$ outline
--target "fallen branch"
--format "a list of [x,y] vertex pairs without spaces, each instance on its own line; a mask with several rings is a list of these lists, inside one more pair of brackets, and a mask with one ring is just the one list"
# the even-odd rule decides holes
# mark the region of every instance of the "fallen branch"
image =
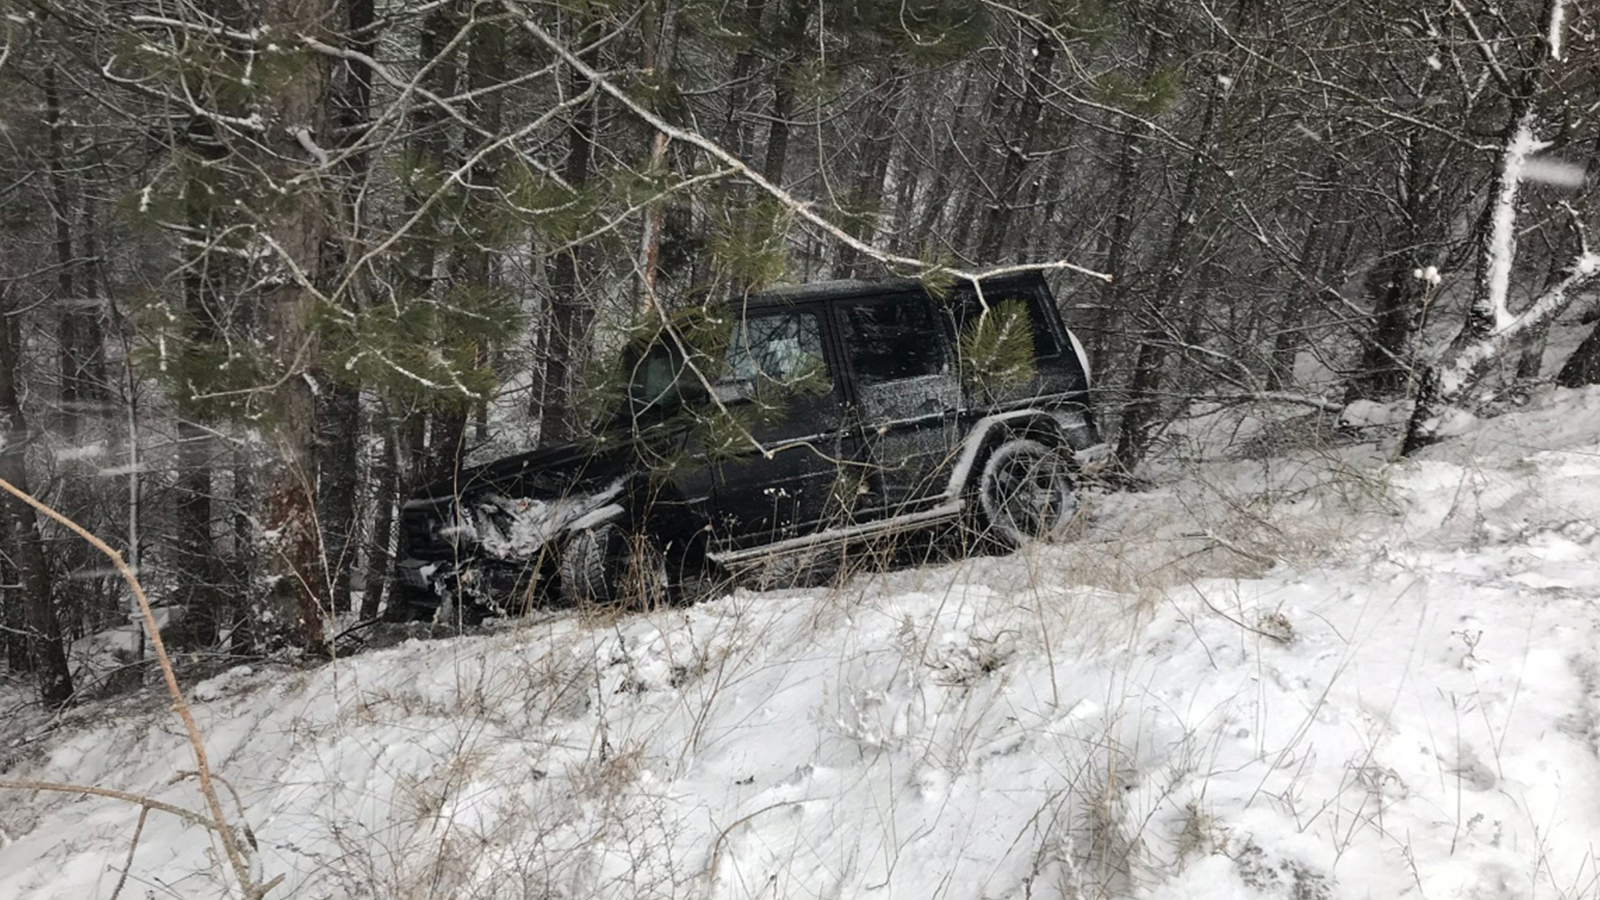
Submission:
[[0,780],[0,789],[36,792],[48,792],[107,797],[138,805],[148,811],[152,809],[168,813],[214,831],[220,830],[216,822],[196,812],[139,794],[98,787],[54,782]]
[[128,853],[122,870],[109,900],[117,900],[123,889],[131,870],[134,856],[145,825],[148,817],[149,807],[141,809],[140,815],[130,842]]

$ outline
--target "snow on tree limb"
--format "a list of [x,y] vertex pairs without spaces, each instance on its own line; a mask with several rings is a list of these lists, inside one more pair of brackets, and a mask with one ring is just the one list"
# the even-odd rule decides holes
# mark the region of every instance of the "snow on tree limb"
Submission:
[[[1510,99],[1508,129],[1496,170],[1495,191],[1481,245],[1477,283],[1462,329],[1444,356],[1423,373],[1401,454],[1409,454],[1434,441],[1445,409],[1460,402],[1494,361],[1553,320],[1580,293],[1600,281],[1600,258],[1589,249],[1581,221],[1573,216],[1582,250],[1563,279],[1545,290],[1522,314],[1514,316],[1509,312],[1507,298],[1515,254],[1516,203],[1519,186],[1525,176],[1540,177],[1548,168],[1529,158],[1549,145],[1535,139],[1536,99],[1547,62],[1540,53],[1525,54],[1535,61],[1519,71],[1515,82],[1498,61],[1496,44],[1487,40],[1460,0],[1454,0],[1454,8],[1462,15],[1487,66]],[[1542,14],[1548,26],[1543,36],[1552,58],[1560,62],[1559,45],[1565,0],[1546,0]]]
[[1547,36],[1550,58],[1556,61],[1562,61],[1561,53],[1562,31],[1564,23],[1565,5],[1565,0],[1553,0],[1552,5]]
[[1600,284],[1600,255],[1585,248],[1561,280],[1547,289],[1531,306],[1502,329],[1464,346],[1449,359],[1428,369],[1424,374],[1402,449],[1402,455],[1408,455],[1436,440],[1442,414],[1450,407],[1461,401],[1489,365],[1526,337],[1547,324],[1563,311],[1583,292]]
[[1512,324],[1508,301],[1511,274],[1515,256],[1515,233],[1517,196],[1528,158],[1546,145],[1533,137],[1533,112],[1531,107],[1522,114],[1504,152],[1497,187],[1489,233],[1486,237],[1484,274],[1475,296],[1470,316],[1479,322],[1479,328],[1491,333],[1503,331]]
[[1578,294],[1600,282],[1600,254],[1586,251],[1574,261],[1565,278],[1550,287],[1524,312],[1510,319],[1506,325],[1491,335],[1464,348],[1441,369],[1441,387],[1447,396],[1457,395],[1469,385],[1479,370],[1527,334],[1552,320],[1569,306]]

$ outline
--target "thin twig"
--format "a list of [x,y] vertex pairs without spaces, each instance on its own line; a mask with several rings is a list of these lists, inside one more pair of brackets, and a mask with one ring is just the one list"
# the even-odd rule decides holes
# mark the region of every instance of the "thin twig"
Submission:
[[131,839],[128,852],[123,869],[113,890],[110,900],[117,900],[125,884],[132,867],[133,859],[151,807],[143,807],[141,811],[137,824]]

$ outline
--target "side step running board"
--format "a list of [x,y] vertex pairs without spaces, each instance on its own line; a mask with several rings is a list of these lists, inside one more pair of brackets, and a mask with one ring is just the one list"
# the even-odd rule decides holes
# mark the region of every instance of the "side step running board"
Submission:
[[958,520],[965,503],[959,498],[926,510],[865,523],[823,531],[745,549],[708,553],[707,558],[718,565],[727,566],[855,539],[892,533],[919,527]]

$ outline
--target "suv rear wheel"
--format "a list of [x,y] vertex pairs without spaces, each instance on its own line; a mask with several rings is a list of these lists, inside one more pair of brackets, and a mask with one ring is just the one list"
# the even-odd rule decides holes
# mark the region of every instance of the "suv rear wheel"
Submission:
[[1012,550],[1029,540],[1047,540],[1055,536],[1078,509],[1078,501],[1067,462],[1055,449],[1033,439],[1020,438],[1006,441],[988,457],[979,479],[978,498],[985,535]]

